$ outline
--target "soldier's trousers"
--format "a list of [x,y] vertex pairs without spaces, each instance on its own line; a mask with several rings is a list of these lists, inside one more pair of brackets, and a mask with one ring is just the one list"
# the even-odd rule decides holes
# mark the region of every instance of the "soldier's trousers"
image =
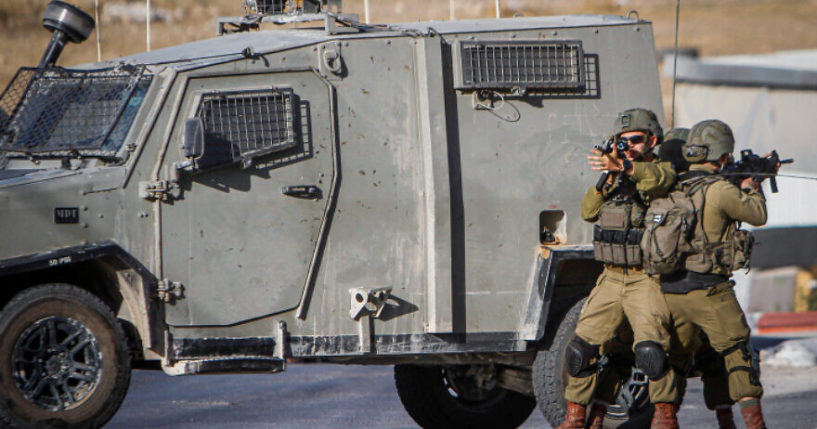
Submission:
[[[706,406],[712,410],[720,406],[730,406],[734,404],[729,395],[728,386],[728,376],[724,364],[724,359],[712,348],[707,339],[699,338],[701,330],[687,323],[682,329],[671,332],[672,337],[669,358],[672,369],[676,372],[678,387],[678,403],[682,403],[685,393],[686,379],[693,370],[700,373],[703,384],[703,393]],[[609,361],[600,376],[593,399],[607,403],[614,403],[625,379],[635,364],[632,350],[633,336],[630,326],[626,322],[617,333],[616,338],[602,346],[600,354],[609,356]],[[693,348],[695,365],[693,369],[693,355],[682,349],[681,344]]]
[[730,406],[734,403],[729,394],[729,381],[724,359],[718,352],[713,349],[707,338],[701,338],[701,329],[694,325],[681,319],[681,326],[676,326],[671,333],[672,337],[670,352],[670,364],[684,376],[679,376],[679,403],[683,401],[686,385],[686,377],[693,370],[700,374],[703,385],[703,392],[705,403],[708,409],[713,410],[721,406]]
[[680,353],[690,354],[700,344],[695,341],[698,335],[698,330],[702,330],[706,334],[713,349],[723,356],[728,378],[729,397],[735,402],[745,397],[762,397],[763,391],[759,378],[759,364],[750,343],[750,329],[746,321],[745,316],[735,296],[731,281],[707,289],[695,290],[685,294],[665,294],[666,302],[673,316],[677,337],[673,337],[673,343],[678,340],[680,348],[672,353]]
[[[609,266],[602,272],[581,311],[575,334],[591,345],[602,345],[614,338],[619,327],[626,318],[633,329],[634,344],[645,341],[652,341],[659,344],[666,352],[670,348],[670,335],[668,331],[671,321],[669,310],[657,281],[640,270],[630,269],[627,274]],[[584,377],[570,377],[565,392],[565,397],[568,401],[581,404],[588,404],[592,399],[598,380],[598,374],[594,371],[591,375]],[[675,372],[670,370],[658,380],[651,380],[649,386],[651,402],[675,402],[678,396]]]

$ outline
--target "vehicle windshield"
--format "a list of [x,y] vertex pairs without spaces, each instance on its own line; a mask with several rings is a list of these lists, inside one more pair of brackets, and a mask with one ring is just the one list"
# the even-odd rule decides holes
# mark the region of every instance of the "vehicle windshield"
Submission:
[[41,69],[21,68],[0,98],[0,150],[9,154],[20,153],[32,156],[41,156],[73,154],[85,156],[115,157],[122,145],[141,105],[152,77],[144,74],[144,68],[122,67],[115,69],[87,71],[70,70],[59,68]]

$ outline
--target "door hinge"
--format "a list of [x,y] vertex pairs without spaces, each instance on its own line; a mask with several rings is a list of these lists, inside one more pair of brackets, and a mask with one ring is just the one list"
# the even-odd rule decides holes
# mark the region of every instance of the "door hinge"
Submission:
[[139,196],[144,199],[150,200],[169,201],[169,200],[179,198],[181,189],[177,182],[165,180],[159,180],[155,181],[143,181],[139,183]]
[[156,294],[155,298],[166,303],[173,303],[184,298],[184,286],[179,282],[174,282],[166,279],[158,281],[156,289]]

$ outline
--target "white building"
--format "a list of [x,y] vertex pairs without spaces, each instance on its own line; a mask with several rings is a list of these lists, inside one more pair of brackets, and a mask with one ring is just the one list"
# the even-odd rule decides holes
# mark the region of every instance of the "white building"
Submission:
[[[794,270],[782,267],[817,267],[817,50],[780,52],[772,54],[731,56],[700,59],[679,55],[677,63],[677,81],[675,115],[675,126],[689,127],[702,120],[719,119],[731,125],[737,141],[736,151],[748,147],[762,155],[776,148],[782,158],[794,158],[796,163],[783,166],[781,174],[799,177],[778,177],[779,194],[770,193],[768,181],[764,182],[769,214],[768,224],[756,231],[757,244],[752,258],[753,269],[748,275],[736,274],[738,297],[746,311],[777,311],[786,310],[782,304],[794,295]],[[673,62],[671,54],[665,60],[664,74],[671,78]]]

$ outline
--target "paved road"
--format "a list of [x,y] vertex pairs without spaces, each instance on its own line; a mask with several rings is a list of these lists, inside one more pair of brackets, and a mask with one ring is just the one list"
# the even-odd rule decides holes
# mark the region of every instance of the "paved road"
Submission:
[[[285,373],[274,375],[222,375],[170,377],[156,371],[135,371],[128,397],[119,412],[107,427],[119,429],[170,428],[179,429],[366,428],[417,428],[400,403],[393,382],[392,367],[294,364]],[[817,429],[817,368],[805,370],[764,368],[763,380],[769,395],[763,403],[771,427],[777,429]],[[689,391],[679,417],[683,428],[713,428],[714,417],[703,405],[700,381],[690,380]],[[535,411],[522,428],[550,428],[539,412]]]

